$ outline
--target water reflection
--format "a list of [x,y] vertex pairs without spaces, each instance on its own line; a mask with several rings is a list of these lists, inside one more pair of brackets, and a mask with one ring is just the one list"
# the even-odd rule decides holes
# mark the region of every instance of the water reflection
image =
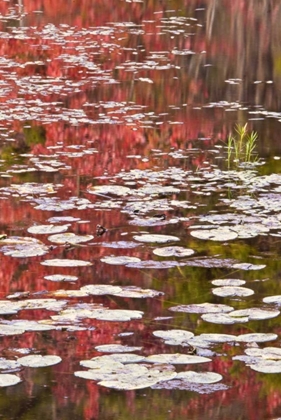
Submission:
[[[114,295],[68,298],[68,305],[72,308],[95,303],[113,309],[139,310],[144,312],[144,318],[123,322],[80,319],[77,331],[64,324],[49,332],[31,331],[11,337],[2,337],[3,349],[1,357],[16,359],[24,353],[59,354],[64,362],[51,368],[23,369],[16,373],[23,379],[22,384],[1,390],[2,418],[97,419],[116,417],[122,419],[134,415],[140,418],[163,418],[257,418],[280,417],[280,387],[278,375],[260,374],[231,357],[242,354],[248,344],[223,343],[212,348],[211,362],[203,369],[223,374],[223,388],[163,389],[147,389],[136,391],[113,391],[72,375],[79,367],[79,361],[99,354],[94,348],[98,345],[116,343],[143,347],[143,355],[187,351],[183,346],[169,346],[152,335],[155,330],[175,328],[192,331],[197,335],[204,333],[280,332],[279,318],[227,325],[206,323],[198,314],[169,312],[171,306],[208,302],[232,304],[237,310],[262,305],[262,297],[279,294],[279,177],[270,180],[260,177],[280,172],[279,162],[272,157],[280,154],[279,138],[280,110],[279,95],[280,5],[278,1],[217,1],[119,2],[118,7],[99,1],[80,0],[57,5],[47,0],[4,1],[0,5],[0,144],[1,161],[0,196],[0,231],[10,237],[32,236],[26,230],[33,225],[69,223],[69,231],[80,235],[93,234],[95,239],[86,245],[52,244],[47,235],[33,235],[49,246],[47,257],[17,258],[1,253],[1,298],[24,291],[32,299],[52,298],[57,289],[76,290],[88,284],[107,284],[138,287],[163,291],[165,295],[150,299],[122,298]],[[258,216],[268,230],[254,238],[240,237],[232,242],[200,241],[190,235],[190,226],[203,223],[200,216],[235,212],[237,219],[241,213],[248,228],[245,212],[232,199],[249,195],[252,200],[260,200]],[[236,123],[245,124],[259,133],[259,156],[271,159],[256,173],[255,167],[239,180],[234,173],[226,182],[223,142]],[[134,236],[144,232],[177,236],[181,245],[195,250],[196,256],[165,268],[165,257],[155,257],[153,244],[136,243]],[[243,278],[256,294],[245,299],[217,297],[212,292],[212,280],[227,277]],[[5,323],[17,318],[49,322],[58,312],[45,309],[23,309],[16,314],[1,315]],[[128,196],[92,193],[94,185],[120,185],[137,191],[139,195]],[[147,264],[137,268],[100,262],[102,257],[111,255],[136,257]],[[40,264],[46,259],[73,259],[92,262],[90,267],[50,267]],[[56,274],[78,276],[78,281],[51,281],[45,277]],[[235,262],[266,266],[265,270],[237,270]],[[159,214],[165,214],[165,223],[144,224]],[[56,222],[50,218],[72,216],[77,220]],[[106,232],[97,238],[96,225],[105,226]],[[250,182],[253,173],[261,181],[260,188]],[[26,294],[13,296],[20,302],[26,300]],[[260,346],[280,346],[278,341]],[[266,201],[271,204],[270,212],[266,212]],[[165,193],[165,187],[173,187],[174,191]],[[145,186],[150,192],[139,194]]]

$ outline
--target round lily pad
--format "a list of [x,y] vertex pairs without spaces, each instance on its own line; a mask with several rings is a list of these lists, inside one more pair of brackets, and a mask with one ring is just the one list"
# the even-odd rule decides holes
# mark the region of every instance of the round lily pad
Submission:
[[252,364],[249,365],[252,370],[263,373],[281,373],[281,361],[269,360],[261,360],[256,363]]
[[66,232],[66,233],[57,234],[49,236],[48,239],[51,242],[59,244],[63,244],[67,243],[72,244],[77,244],[89,241],[95,237],[91,235],[77,235],[73,233]]
[[113,353],[123,353],[130,352],[139,351],[143,348],[142,347],[126,346],[127,345],[115,344],[107,344],[109,345],[104,345],[96,346],[95,349],[100,352]]
[[158,354],[149,356],[145,358],[145,361],[151,363],[159,363],[178,364],[193,364],[209,362],[211,361],[211,359],[204,357],[193,355],[191,355],[175,353],[176,354]]
[[278,338],[277,334],[273,333],[250,333],[248,334],[242,334],[236,337],[236,340],[240,342],[244,342],[249,343],[254,342],[258,343],[259,342],[265,342],[275,340]]
[[212,289],[212,293],[218,296],[225,297],[245,297],[250,296],[254,294],[253,290],[248,288],[242,287],[236,286],[238,287],[232,286],[224,286],[222,287],[218,287],[214,289]]
[[41,367],[45,367],[55,365],[61,362],[62,359],[58,356],[54,355],[48,355],[44,356],[40,355],[27,355],[29,356],[24,356],[17,359],[18,363],[19,363],[23,366],[36,368]]
[[220,241],[227,241],[232,240],[237,238],[238,234],[226,228],[216,228],[218,229],[212,228],[214,229],[191,230],[190,235],[196,238],[205,240]]
[[183,330],[171,329],[173,330],[166,330],[168,331],[160,330],[153,331],[153,335],[162,339],[175,342],[175,344],[177,344],[188,340],[194,336],[195,335],[191,332]]
[[41,264],[46,266],[61,267],[75,267],[88,266],[92,265],[92,263],[88,261],[79,260],[71,259],[52,259],[41,262]]
[[135,235],[133,238],[137,241],[147,243],[165,243],[177,241],[181,240],[177,237],[168,235],[154,234],[144,234],[140,235]]
[[122,291],[122,288],[118,286],[109,285],[99,284],[94,284],[92,285],[87,285],[80,288],[80,290],[81,290],[91,295],[104,295],[109,294],[114,295],[117,293]]
[[28,232],[34,234],[45,234],[43,235],[50,234],[55,234],[67,231],[68,227],[69,229],[69,224],[63,225],[55,225],[49,224],[51,225],[36,225],[32,226],[27,229]]
[[201,372],[188,371],[184,372],[181,372],[177,374],[176,379],[180,379],[186,381],[194,383],[198,383],[207,384],[219,382],[223,378],[220,374],[213,372]]
[[185,305],[181,305],[169,308],[170,311],[178,312],[195,313],[201,314],[208,313],[224,313],[231,312],[234,308],[230,306],[222,304],[216,304],[205,302],[207,303],[195,304]]
[[231,317],[237,318],[244,317],[248,317],[249,321],[252,320],[259,320],[268,319],[276,317],[280,314],[280,311],[276,310],[266,310],[259,308],[247,308],[249,309],[245,309],[237,310],[233,311],[228,314]]
[[241,286],[246,283],[244,280],[236,279],[215,279],[217,280],[213,280],[211,283],[216,286],[230,286],[232,287]]
[[173,257],[171,256],[178,257],[187,257],[192,255],[196,252],[194,250],[178,246],[170,246],[172,247],[167,247],[157,248],[153,250],[153,253],[158,256],[165,257]]
[[101,261],[108,264],[115,265],[125,265],[131,263],[137,263],[141,261],[140,259],[136,257],[124,256],[108,256],[101,258]]
[[0,374],[0,387],[6,387],[15,385],[23,381],[16,375],[10,374]]
[[70,275],[66,275],[56,274],[54,275],[52,275],[44,276],[44,279],[55,282],[70,282],[77,281],[78,279],[78,277]]

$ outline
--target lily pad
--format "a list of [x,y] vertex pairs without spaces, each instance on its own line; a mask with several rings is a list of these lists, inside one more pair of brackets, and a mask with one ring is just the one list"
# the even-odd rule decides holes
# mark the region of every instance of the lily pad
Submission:
[[100,352],[111,353],[123,353],[130,352],[139,351],[143,348],[142,347],[126,346],[127,345],[115,344],[107,344],[109,345],[104,345],[96,346],[95,349]]
[[158,354],[149,356],[145,358],[145,361],[151,363],[159,363],[178,364],[193,364],[210,362],[212,360],[211,359],[204,357],[193,355],[191,355],[175,353],[176,354]]
[[191,230],[190,235],[198,239],[217,241],[227,241],[231,240],[236,239],[238,235],[237,233],[226,228],[216,228],[218,229],[212,228],[214,229],[196,230]]
[[138,287],[134,286],[124,286],[120,292],[116,292],[115,295],[116,296],[127,298],[152,298],[158,296],[164,295],[164,293],[162,292],[150,289],[142,289]]
[[44,279],[55,282],[71,282],[79,280],[77,276],[68,275],[54,274],[56,275],[52,275],[44,276]]
[[179,379],[190,382],[195,383],[207,384],[214,383],[218,382],[223,379],[222,375],[219,374],[214,372],[205,372],[185,371],[187,372],[182,372],[178,373],[176,379]]
[[226,313],[231,312],[234,308],[230,306],[222,304],[215,304],[206,302],[206,303],[195,304],[185,305],[181,305],[169,308],[170,311],[178,312],[195,313],[201,314],[208,313]]
[[215,279],[217,280],[213,280],[211,283],[216,286],[230,286],[232,287],[241,286],[246,283],[244,280],[236,279]]
[[130,263],[137,263],[141,261],[140,259],[136,257],[124,256],[108,256],[101,258],[101,261],[108,264],[115,265],[126,265]]
[[77,235],[73,233],[71,233],[65,232],[67,233],[52,235],[47,238],[51,242],[59,244],[63,244],[68,243],[73,245],[78,244],[89,241],[95,237],[91,235]]
[[118,185],[98,185],[100,186],[95,186],[88,188],[88,192],[92,194],[99,194],[104,195],[111,194],[119,196],[124,196],[128,195],[132,193],[132,191],[130,188]]
[[96,284],[92,285],[87,285],[80,288],[80,290],[86,292],[87,294],[94,295],[108,295],[106,294],[114,295],[119,292],[122,292],[122,288],[118,286],[107,285],[101,284]]
[[170,330],[166,330],[168,331],[160,330],[153,331],[153,335],[160,338],[164,339],[166,343],[171,344],[177,345],[182,343],[183,342],[188,340],[194,336],[195,335],[191,332],[185,330],[181,330],[174,329]]
[[236,286],[238,287],[232,286],[222,286],[224,287],[220,287],[213,289],[212,288],[212,293],[218,296],[223,297],[245,297],[250,296],[254,294],[253,290],[248,288],[242,287]]
[[51,225],[36,225],[32,226],[27,229],[28,232],[34,234],[40,234],[47,235],[64,232],[68,230],[69,226],[69,224],[63,225],[55,225],[49,224]]
[[278,305],[281,305],[281,295],[273,295],[275,296],[270,296],[263,298],[263,302],[266,303],[272,304],[271,303]]
[[276,310],[266,310],[259,308],[247,308],[249,309],[245,309],[237,310],[233,311],[228,314],[231,317],[238,318],[243,317],[241,318],[248,317],[249,322],[251,320],[259,320],[268,319],[276,317],[280,314],[280,311]]
[[28,237],[9,237],[0,241],[0,246],[2,245],[1,251],[6,255],[17,258],[22,258],[35,257],[44,255],[49,252],[49,248],[44,244],[40,241],[34,238]]
[[135,235],[133,238],[137,241],[147,243],[165,243],[177,241],[181,240],[177,237],[169,235],[153,234],[144,234],[140,235]]
[[6,387],[15,385],[23,381],[16,375],[10,374],[0,374],[0,387]]
[[53,355],[48,355],[44,356],[40,355],[27,355],[29,356],[25,356],[18,358],[17,362],[23,366],[36,368],[41,367],[45,367],[55,365],[61,362],[62,360],[59,356]]
[[52,259],[41,262],[41,264],[46,266],[61,267],[75,267],[88,266],[92,265],[92,263],[88,261],[79,260],[71,259]]
[[214,343],[224,343],[236,341],[236,336],[234,335],[228,334],[210,333],[204,333],[197,336],[202,340]]
[[276,340],[278,338],[277,334],[273,333],[251,333],[247,334],[242,334],[236,337],[237,342],[256,343],[261,342],[259,343]]
[[153,253],[158,256],[165,257],[172,257],[170,256],[179,257],[187,257],[192,255],[196,252],[194,250],[182,247],[176,246],[173,246],[169,247],[157,248],[153,250]]
[[263,373],[281,373],[281,361],[269,360],[261,360],[256,363],[252,364],[249,365],[252,370]]

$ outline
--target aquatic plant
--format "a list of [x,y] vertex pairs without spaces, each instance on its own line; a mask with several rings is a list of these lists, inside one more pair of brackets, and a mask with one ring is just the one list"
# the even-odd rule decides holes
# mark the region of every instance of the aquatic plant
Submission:
[[247,127],[247,123],[244,125],[237,124],[235,128],[236,135],[229,134],[227,141],[227,160],[228,168],[234,165],[238,166],[242,163],[251,163],[259,161],[256,152],[255,154],[257,139],[258,137],[257,132],[253,131],[249,133]]

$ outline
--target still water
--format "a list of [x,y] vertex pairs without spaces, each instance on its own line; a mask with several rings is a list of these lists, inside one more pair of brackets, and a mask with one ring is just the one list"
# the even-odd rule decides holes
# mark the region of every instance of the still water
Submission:
[[[0,328],[1,342],[0,365],[0,419],[85,420],[124,419],[216,419],[281,419],[280,263],[281,235],[281,150],[280,133],[281,111],[281,6],[278,0],[234,0],[130,1],[78,0],[59,2],[48,0],[1,0],[0,5],[0,293]],[[256,132],[258,138],[252,163],[227,162],[227,137],[246,124],[249,134]]]

